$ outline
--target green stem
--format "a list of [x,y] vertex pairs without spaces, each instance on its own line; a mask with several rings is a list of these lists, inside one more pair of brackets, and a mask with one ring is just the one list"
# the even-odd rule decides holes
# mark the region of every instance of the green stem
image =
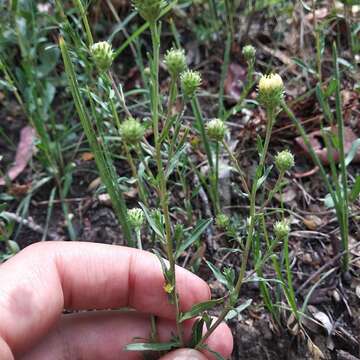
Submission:
[[93,38],[88,20],[86,14],[84,7],[81,0],[74,0],[75,4],[75,7],[76,5],[78,9],[84,25],[89,47],[94,44]]
[[196,96],[194,96],[191,101],[191,103],[195,118],[195,122],[198,129],[199,130],[201,139],[204,146],[205,150],[207,156],[210,169],[213,171],[214,167],[212,156],[212,154],[210,144],[205,130],[204,121],[200,107],[200,105],[198,101]]
[[239,164],[235,156],[229,147],[225,140],[223,140],[222,143],[225,148],[225,149],[230,157],[231,160],[236,169],[240,176],[240,179],[242,183],[245,192],[250,198],[250,190],[246,181],[244,173]]
[[219,143],[220,142],[216,141],[215,148],[215,173],[213,174],[214,182],[213,188],[212,190],[214,195],[215,203],[215,214],[219,214],[221,211],[220,203],[219,190]]
[[283,178],[284,178],[284,172],[280,172],[279,176],[272,190],[270,191],[268,196],[266,200],[261,207],[260,211],[258,211],[262,213],[264,209],[265,209],[272,199],[276,193],[280,190]]
[[129,118],[133,117],[132,116],[128,108],[127,107],[125,100],[125,97],[122,89],[122,85],[120,83],[118,87],[117,85],[110,70],[109,72],[108,70],[108,79],[110,82],[117,97],[120,104],[125,112],[127,117]]
[[340,77],[339,66],[337,56],[337,50],[334,42],[333,49],[333,59],[335,67],[336,90],[335,94],[336,112],[336,116],[338,131],[339,150],[340,160],[340,166],[342,185],[342,190],[343,194],[342,198],[343,202],[342,211],[342,225],[341,230],[343,250],[345,253],[342,259],[343,261],[342,265],[343,267],[343,271],[347,271],[349,266],[348,241],[348,230],[349,226],[348,207],[348,196],[347,173],[345,161],[344,136],[344,122],[343,118],[342,109],[340,89],[341,84],[340,81]]
[[152,120],[155,144],[155,152],[157,168],[158,191],[165,224],[166,246],[166,250],[173,283],[171,284],[174,290],[174,302],[176,313],[176,322],[179,339],[182,346],[184,345],[182,323],[181,325],[180,318],[181,314],[180,309],[179,299],[176,286],[175,261],[174,253],[171,230],[171,223],[169,209],[167,188],[161,153],[161,143],[159,133],[159,100],[160,96],[159,87],[159,63],[160,41],[158,27],[156,21],[150,24],[151,35],[153,48],[153,55],[151,73],[151,98]]
[[275,109],[272,109],[267,112],[268,119],[265,140],[263,150],[260,157],[260,160],[252,186],[250,201],[250,210],[249,219],[250,219],[246,243],[244,251],[242,255],[240,271],[235,287],[230,296],[223,310],[214,324],[210,327],[196,347],[198,349],[200,349],[208,338],[223,321],[228,313],[234,306],[234,299],[238,299],[243,282],[245,277],[246,269],[253,240],[254,231],[256,222],[256,196],[258,187],[257,183],[263,172],[264,167],[272,130],[273,125],[275,121]]
[[219,104],[218,117],[221,118],[223,117],[225,111],[224,104],[224,94],[225,88],[224,90],[225,81],[228,71],[230,60],[230,54],[232,42],[232,37],[231,32],[228,31],[225,46],[224,56],[223,63],[221,69],[220,85],[219,94]]

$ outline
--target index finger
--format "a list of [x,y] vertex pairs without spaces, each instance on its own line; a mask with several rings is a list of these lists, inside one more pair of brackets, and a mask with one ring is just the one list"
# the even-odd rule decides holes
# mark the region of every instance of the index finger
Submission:
[[[131,307],[143,312],[151,313],[166,318],[174,318],[175,314],[173,305],[169,304],[168,298],[163,288],[164,280],[159,260],[152,253],[124,247],[100,244],[77,242],[46,242],[30,246],[8,261],[0,266],[0,335],[13,350],[22,351],[47,332],[59,318],[64,308],[69,309],[104,309],[124,307]],[[177,266],[176,272],[181,311],[189,310],[193,304],[209,299],[210,292],[206,283],[195,275]]]

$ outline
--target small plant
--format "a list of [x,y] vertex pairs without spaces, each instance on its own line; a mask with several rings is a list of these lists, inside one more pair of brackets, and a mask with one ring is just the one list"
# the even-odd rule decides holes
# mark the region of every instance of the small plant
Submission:
[[[152,50],[149,61],[149,79],[151,126],[153,137],[153,145],[149,151],[152,168],[145,159],[144,127],[140,121],[136,120],[127,107],[121,85],[117,84],[111,73],[111,64],[114,57],[111,45],[103,42],[93,43],[88,35],[89,51],[103,81],[115,91],[116,98],[124,115],[118,115],[117,107],[110,96],[107,100],[124,146],[125,153],[134,176],[137,180],[140,197],[146,199],[145,191],[152,191],[159,197],[154,210],[150,210],[148,202],[142,201],[141,208],[135,208],[125,212],[125,204],[120,191],[116,185],[116,174],[101,130],[102,126],[93,103],[89,114],[80,92],[90,95],[89,87],[80,88],[65,39],[59,40],[67,73],[77,110],[103,179],[124,229],[128,226],[135,232],[137,247],[142,248],[141,236],[140,232],[145,218],[147,223],[159,240],[168,261],[167,265],[159,256],[164,276],[164,290],[167,294],[176,314],[177,334],[170,347],[185,347],[183,321],[200,315],[200,320],[195,322],[193,333],[197,334],[192,340],[192,346],[198,349],[206,348],[205,341],[228,315],[230,311],[236,310],[241,288],[246,278],[246,272],[254,240],[260,236],[262,227],[263,209],[257,210],[257,193],[264,188],[264,183],[272,167],[267,167],[266,162],[272,129],[283,97],[284,87],[281,77],[277,74],[264,75],[260,78],[258,100],[266,110],[267,120],[265,140],[258,139],[259,161],[254,178],[250,180],[244,173],[226,142],[226,135],[228,128],[223,119],[217,118],[205,122],[197,96],[202,82],[200,73],[187,68],[185,52],[181,49],[169,49],[164,56],[164,63],[171,78],[167,107],[164,112],[159,84],[160,46],[160,24],[158,19],[165,4],[161,1],[138,1],[133,2],[139,13],[149,24],[152,42]],[[209,180],[200,178],[212,201],[216,227],[231,234],[231,217],[223,213],[219,193],[219,160],[224,149],[228,155],[241,181],[244,193],[249,203],[249,214],[246,239],[241,251],[241,269],[236,277],[233,269],[224,269],[223,275],[228,292],[225,298],[212,300],[203,304],[198,304],[188,312],[181,312],[175,273],[175,264],[178,258],[185,249],[196,242],[203,231],[209,226],[211,219],[200,221],[186,239],[182,224],[173,224],[169,199],[169,179],[173,172],[180,175],[180,160],[187,151],[186,140],[189,130],[183,126],[182,117],[189,102],[195,116],[195,132],[199,134],[207,156]],[[275,157],[275,164],[279,172],[279,180],[269,192],[268,201],[282,188],[281,180],[294,164],[294,159],[290,151],[282,151]],[[242,51],[249,67],[249,86],[244,94],[245,97],[251,86],[255,63],[255,49],[249,45]],[[287,241],[290,228],[287,220],[282,220],[275,224],[274,230],[276,242]],[[207,313],[212,307],[224,303],[224,307],[218,319],[213,324]],[[131,153],[133,149],[139,158],[146,183],[142,182]],[[179,94],[182,101],[182,109],[174,113],[172,109]],[[131,344],[127,349],[142,350],[142,344]],[[256,261],[258,270],[265,260],[259,255]],[[202,337],[199,331],[205,323],[208,331]],[[152,343],[152,350],[162,349],[164,345]],[[267,258],[272,255],[273,247],[269,242]],[[274,264],[280,269],[279,263],[274,260]],[[102,142],[95,141],[100,136]],[[88,21],[83,19],[84,25]]]

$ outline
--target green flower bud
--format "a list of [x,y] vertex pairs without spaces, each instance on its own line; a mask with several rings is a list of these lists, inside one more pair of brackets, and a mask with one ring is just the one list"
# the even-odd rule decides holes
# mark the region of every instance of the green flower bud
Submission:
[[113,52],[111,44],[105,41],[101,42],[99,42],[92,45],[90,49],[91,53],[96,64],[100,71],[103,72],[107,71],[111,67],[113,60],[114,53]]
[[288,150],[284,150],[279,152],[278,152],[275,157],[275,165],[279,172],[284,172],[290,170],[295,164],[294,157],[292,153]]
[[156,21],[159,17],[161,13],[161,12],[166,5],[166,1],[162,0],[133,0],[133,3],[135,8],[143,19],[151,23]]
[[288,219],[284,219],[280,221],[277,221],[274,225],[274,231],[276,238],[281,239],[283,239],[289,235],[290,231],[290,223]]
[[145,67],[144,70],[144,75],[148,77],[150,77],[151,73],[151,69],[149,67]]
[[141,141],[144,135],[145,131],[144,127],[143,126],[139,121],[134,119],[135,118],[130,118],[126,120],[120,125],[120,133],[124,141],[128,144],[136,144]]
[[185,70],[187,66],[185,53],[183,49],[169,49],[164,57],[164,62],[171,76],[176,78],[181,73]]
[[185,70],[187,71],[182,72],[180,76],[181,85],[184,95],[190,98],[192,98],[200,86],[202,81],[201,76],[199,72],[190,70]]
[[230,220],[228,216],[226,214],[220,213],[222,214],[218,214],[216,217],[215,223],[217,228],[221,230],[222,230],[226,229],[229,225],[230,224]]
[[260,103],[266,108],[274,108],[279,105],[284,95],[284,85],[281,77],[277,74],[271,74],[269,75],[263,75],[260,79],[258,89],[258,98]]
[[242,53],[244,57],[247,62],[255,60],[256,50],[254,46],[251,45],[247,45],[243,47],[242,52]]
[[129,210],[128,211],[128,219],[131,227],[136,228],[134,229],[139,228],[143,225],[144,221],[144,213],[142,209],[138,208],[134,208]]
[[206,124],[206,131],[208,136],[211,140],[218,141],[222,141],[225,135],[227,128],[226,124],[220,119],[217,118],[210,121]]

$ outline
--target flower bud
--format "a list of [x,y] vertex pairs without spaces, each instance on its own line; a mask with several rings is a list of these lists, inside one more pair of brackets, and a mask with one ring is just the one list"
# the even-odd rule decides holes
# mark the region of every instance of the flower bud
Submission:
[[248,62],[252,61],[253,62],[255,60],[256,50],[254,46],[250,45],[243,46],[242,53],[246,61]]
[[190,70],[185,70],[187,71],[182,72],[180,76],[181,84],[182,89],[185,96],[191,98],[192,98],[200,86],[202,81],[201,76],[199,72]]
[[136,144],[141,141],[144,135],[145,131],[144,127],[143,126],[139,121],[134,119],[135,118],[129,118],[123,122],[120,126],[120,133],[124,141],[128,144]]
[[129,210],[128,211],[128,219],[131,227],[136,228],[134,229],[139,228],[143,225],[144,221],[144,213],[142,209],[138,208],[134,208]]
[[183,49],[169,49],[164,57],[164,62],[171,76],[175,78],[186,69],[187,64],[186,63],[186,58],[185,53]]
[[228,227],[230,223],[230,219],[229,218],[226,214],[222,213],[220,215],[219,213],[216,217],[215,223],[217,228],[221,230],[223,230],[227,228]]
[[210,120],[206,125],[206,131],[208,136],[211,140],[218,141],[222,141],[226,132],[227,128],[226,124],[220,119],[216,118],[217,119]]
[[258,98],[260,103],[266,108],[274,108],[279,105],[284,95],[284,85],[281,77],[277,74],[271,74],[269,75],[263,75],[260,79],[258,89]]
[[151,22],[155,22],[159,17],[161,13],[161,12],[166,5],[166,2],[163,0],[133,0],[133,3],[135,8],[143,19],[151,23]]
[[278,221],[274,224],[274,232],[277,239],[283,239],[289,235],[290,231],[290,224],[288,219],[282,219],[284,220]]
[[92,45],[90,49],[91,53],[96,64],[100,71],[103,72],[107,71],[111,67],[113,60],[114,53],[113,52],[111,44],[105,41],[101,42],[99,42]]
[[144,74],[145,76],[150,77],[151,75],[151,71],[150,67],[145,67],[144,70]]
[[275,157],[275,165],[279,172],[284,172],[290,170],[295,164],[294,157],[292,153],[288,150],[284,150],[279,152],[278,152]]

